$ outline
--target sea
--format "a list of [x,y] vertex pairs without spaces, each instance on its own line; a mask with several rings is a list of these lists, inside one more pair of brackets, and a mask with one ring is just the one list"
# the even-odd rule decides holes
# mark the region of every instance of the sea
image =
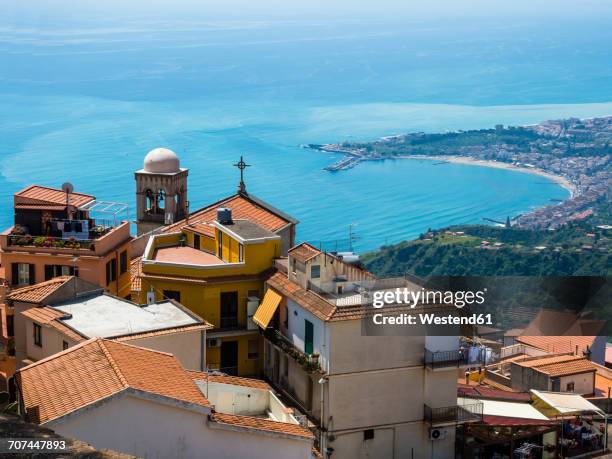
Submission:
[[321,170],[341,156],[303,148],[303,144],[375,139],[408,132],[433,132],[530,124],[550,119],[612,115],[612,30],[606,17],[575,18],[462,21],[407,18],[381,20],[338,18],[197,18],[147,19],[136,17],[117,19],[5,15],[0,23],[0,227],[10,227],[12,220],[12,194],[30,183],[59,187],[65,181],[101,200],[128,203],[132,220],[135,215],[135,173],[149,150],[161,146],[173,149],[189,172],[189,199],[192,210],[236,192],[240,173],[233,165],[242,156],[249,165],[244,176],[248,191],[299,219],[298,238],[331,250],[365,251],[418,236],[427,229],[494,219],[501,221],[568,197],[568,191],[541,176],[500,169],[408,159],[365,162],[350,170],[332,173]]

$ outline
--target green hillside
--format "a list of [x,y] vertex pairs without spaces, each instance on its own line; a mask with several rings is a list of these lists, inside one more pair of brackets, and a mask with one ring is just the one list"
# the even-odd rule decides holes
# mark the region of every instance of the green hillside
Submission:
[[594,207],[594,215],[583,221],[570,223],[554,231],[538,231],[477,225],[462,225],[428,232],[416,240],[406,241],[363,255],[362,261],[366,268],[381,277],[409,273],[420,276],[439,275],[530,276],[545,275],[549,276],[566,275],[612,275],[612,230],[597,227],[612,222],[612,207],[609,201],[599,201]]

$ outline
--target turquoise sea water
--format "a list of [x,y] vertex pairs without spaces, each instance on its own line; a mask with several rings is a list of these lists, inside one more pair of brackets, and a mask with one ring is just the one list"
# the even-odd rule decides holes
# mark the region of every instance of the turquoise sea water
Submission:
[[190,168],[189,197],[193,209],[234,192],[239,177],[232,165],[241,155],[253,166],[246,171],[247,190],[300,219],[298,238],[345,249],[349,223],[356,223],[358,251],[416,236],[427,229],[453,224],[482,222],[482,217],[504,219],[568,196],[567,191],[542,177],[510,171],[454,164],[436,165],[432,161],[402,160],[363,163],[353,170],[332,174],[320,170],[339,157],[301,148],[300,144],[374,138],[408,131],[436,131],[489,127],[497,123],[524,124],[568,116],[588,117],[612,114],[611,32],[604,17],[582,24],[496,23],[472,25],[343,21],[197,21],[51,22],[10,17],[0,29],[0,226],[10,225],[12,193],[32,182],[55,186],[71,180],[79,191],[95,194],[100,199],[134,203],[133,171],[140,168],[145,153],[156,146],[168,146],[180,155],[183,167]]

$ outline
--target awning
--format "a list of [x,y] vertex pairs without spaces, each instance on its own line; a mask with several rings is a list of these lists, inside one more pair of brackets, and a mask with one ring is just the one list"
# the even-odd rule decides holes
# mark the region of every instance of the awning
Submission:
[[265,294],[262,302],[255,313],[253,317],[253,321],[259,326],[265,330],[277,309],[282,299],[281,295],[269,288]]
[[532,388],[531,392],[533,401],[533,406],[545,415],[549,417],[553,417],[565,415],[580,415],[597,413],[601,414],[602,412],[598,407],[579,395],[571,393],[550,392],[534,390]]

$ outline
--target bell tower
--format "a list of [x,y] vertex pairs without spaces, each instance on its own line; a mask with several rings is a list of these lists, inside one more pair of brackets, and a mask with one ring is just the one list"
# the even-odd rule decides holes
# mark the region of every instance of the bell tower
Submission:
[[172,151],[166,148],[156,148],[148,153],[145,158],[143,168],[135,172],[137,211],[137,232],[139,236],[161,226],[171,224],[184,218],[188,208],[187,191],[187,185],[188,169],[181,168],[178,156]]

